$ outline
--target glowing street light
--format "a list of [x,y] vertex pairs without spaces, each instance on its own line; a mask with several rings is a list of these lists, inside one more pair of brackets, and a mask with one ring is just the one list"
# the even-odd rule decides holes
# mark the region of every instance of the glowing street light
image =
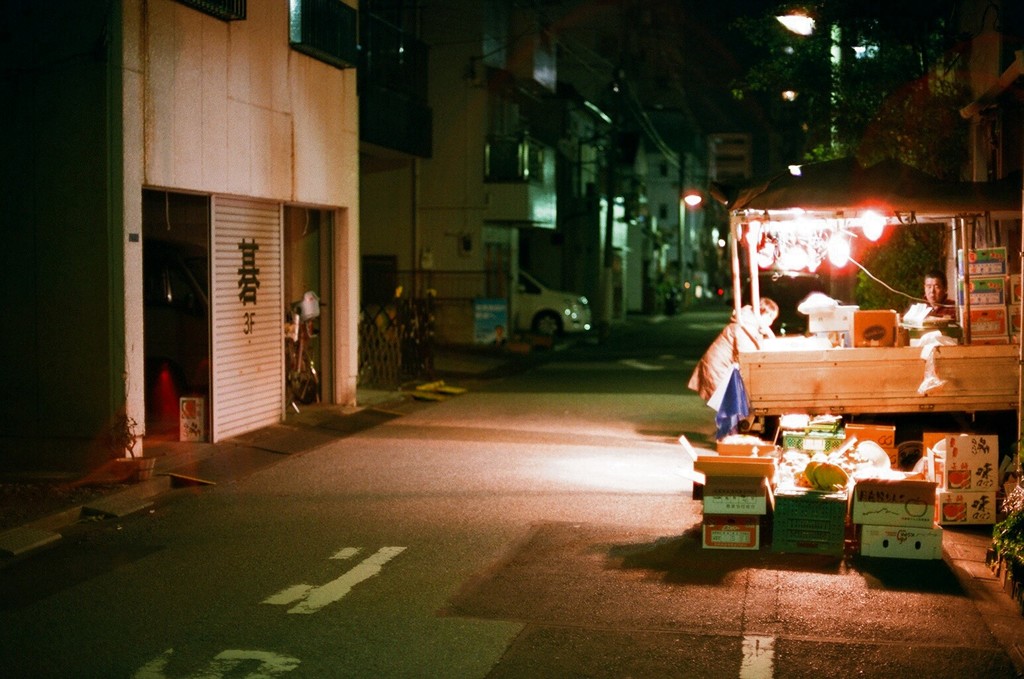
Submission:
[[805,15],[796,12],[785,15],[780,15],[775,17],[785,28],[793,33],[804,36],[811,35],[815,28],[815,20]]
[[685,251],[690,242],[689,231],[692,227],[687,225],[687,208],[695,209],[702,204],[702,196],[697,190],[689,189],[682,195],[679,214],[679,229],[677,245],[677,260],[679,283],[684,290],[689,288],[688,272],[685,263]]
[[685,194],[683,198],[683,202],[690,207],[695,207],[699,206],[702,202],[702,196],[698,193],[691,191]]

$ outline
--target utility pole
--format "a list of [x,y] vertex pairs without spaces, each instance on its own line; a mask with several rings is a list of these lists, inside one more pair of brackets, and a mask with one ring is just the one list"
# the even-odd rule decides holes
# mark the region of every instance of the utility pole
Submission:
[[615,199],[617,192],[617,168],[619,157],[619,131],[621,130],[620,81],[622,70],[617,68],[611,87],[612,93],[610,141],[606,150],[606,204],[605,227],[601,276],[601,299],[598,329],[600,338],[604,339],[609,335],[614,308],[614,247]]

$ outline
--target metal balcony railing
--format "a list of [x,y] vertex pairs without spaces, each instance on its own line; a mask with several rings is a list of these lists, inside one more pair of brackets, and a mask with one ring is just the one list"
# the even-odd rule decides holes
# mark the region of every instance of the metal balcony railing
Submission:
[[356,66],[359,49],[357,38],[358,12],[339,0],[290,0],[290,15],[289,40],[293,49],[342,69]]
[[246,19],[246,0],[176,0],[181,4],[195,9],[217,18],[225,21],[242,20]]

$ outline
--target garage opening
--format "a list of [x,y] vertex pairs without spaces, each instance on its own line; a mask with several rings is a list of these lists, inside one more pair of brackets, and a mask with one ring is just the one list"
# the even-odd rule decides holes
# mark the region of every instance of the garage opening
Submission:
[[146,434],[150,438],[179,440],[179,405],[181,396],[201,396],[209,414],[210,384],[210,321],[209,276],[210,197],[154,190],[143,190],[143,255]]

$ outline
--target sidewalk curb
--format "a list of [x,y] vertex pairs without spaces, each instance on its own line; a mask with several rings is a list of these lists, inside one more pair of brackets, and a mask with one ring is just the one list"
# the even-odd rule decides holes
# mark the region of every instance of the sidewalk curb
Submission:
[[138,512],[151,506],[153,498],[171,489],[170,476],[162,475],[139,483],[119,492],[98,498],[88,503],[70,508],[32,522],[0,533],[0,555],[13,557],[23,555],[61,540],[63,536],[60,531],[91,516],[107,518],[117,518]]

